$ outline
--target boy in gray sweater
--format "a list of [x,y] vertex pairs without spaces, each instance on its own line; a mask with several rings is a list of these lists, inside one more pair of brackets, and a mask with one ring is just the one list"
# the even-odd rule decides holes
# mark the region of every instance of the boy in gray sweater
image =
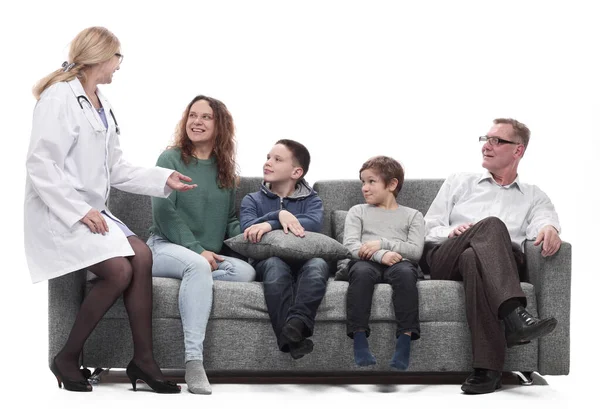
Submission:
[[404,172],[402,166],[394,159],[383,156],[377,156],[364,163],[359,173],[362,184],[362,191],[366,204],[356,205],[349,210],[345,221],[344,244],[352,254],[352,260],[349,265],[349,286],[347,294],[347,335],[354,340],[354,358],[358,366],[376,365],[376,360],[369,349],[367,338],[370,334],[369,321],[374,288],[376,283],[388,283],[392,285],[393,295],[393,302],[397,324],[395,353],[390,363],[391,367],[400,370],[405,370],[409,367],[410,342],[420,338],[417,283],[418,273],[417,265],[422,254],[424,245],[425,228],[423,216],[419,211],[399,205],[396,200],[404,180]]

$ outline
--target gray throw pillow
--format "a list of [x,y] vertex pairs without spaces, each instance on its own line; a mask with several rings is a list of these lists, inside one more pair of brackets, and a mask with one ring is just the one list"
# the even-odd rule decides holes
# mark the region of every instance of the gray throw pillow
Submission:
[[[345,221],[348,211],[338,210],[333,211],[331,220],[332,226],[332,234],[338,242],[343,244]],[[337,261],[336,271],[335,276],[335,281],[348,281],[348,265],[350,261],[350,258],[346,258]]]
[[246,257],[258,260],[262,260],[271,257],[279,257],[283,259],[294,260],[308,260],[312,258],[322,258],[328,261],[333,261],[349,257],[349,251],[339,242],[323,234],[314,232],[305,232],[305,237],[301,238],[296,236],[291,233],[286,234],[281,230],[274,230],[263,235],[261,241],[257,243],[252,243],[244,239],[243,234],[228,239],[224,242],[228,247]]

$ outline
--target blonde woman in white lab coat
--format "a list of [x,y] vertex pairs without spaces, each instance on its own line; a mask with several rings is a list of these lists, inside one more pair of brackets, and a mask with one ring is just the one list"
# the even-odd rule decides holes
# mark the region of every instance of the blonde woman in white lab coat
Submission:
[[38,101],[34,110],[31,139],[26,162],[27,174],[24,216],[25,249],[32,281],[37,282],[61,276],[85,268],[100,278],[83,301],[65,345],[52,361],[51,368],[60,385],[71,391],[92,391],[91,386],[80,370],[79,359],[84,343],[102,317],[122,294],[128,314],[133,338],[134,355],[126,371],[134,387],[137,380],[142,380],[158,393],[178,393],[181,387],[165,380],[153,357],[151,320],[152,302],[152,256],[148,247],[106,208],[110,186],[133,193],[166,197],[174,190],[185,191],[194,188],[190,178],[170,169],[136,167],[124,161],[119,144],[119,129],[112,107],[96,86],[111,83],[114,72],[119,69],[123,58],[119,41],[110,31],[101,27],[91,27],[80,32],[71,43],[68,62],[36,84],[33,91]]

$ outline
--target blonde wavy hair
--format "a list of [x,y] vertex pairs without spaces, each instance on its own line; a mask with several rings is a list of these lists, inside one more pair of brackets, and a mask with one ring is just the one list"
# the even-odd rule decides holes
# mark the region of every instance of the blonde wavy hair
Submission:
[[181,152],[181,159],[187,165],[194,159],[193,155],[194,147],[193,143],[189,138],[187,134],[186,126],[191,108],[193,104],[200,100],[205,100],[212,109],[215,123],[215,141],[212,154],[216,157],[218,180],[218,184],[220,188],[234,188],[239,180],[236,159],[236,150],[235,129],[233,119],[231,114],[225,105],[220,101],[216,99],[202,95],[198,95],[188,104],[182,116],[175,129],[174,144],[168,148],[179,148]]
[[103,27],[89,27],[80,32],[73,40],[70,45],[68,63],[73,64],[72,68],[65,72],[63,68],[59,68],[37,82],[33,89],[33,95],[38,101],[43,91],[55,83],[63,81],[68,81],[78,78],[84,83],[86,79],[85,72],[86,68],[109,60],[120,51],[120,43],[117,37],[107,29]]

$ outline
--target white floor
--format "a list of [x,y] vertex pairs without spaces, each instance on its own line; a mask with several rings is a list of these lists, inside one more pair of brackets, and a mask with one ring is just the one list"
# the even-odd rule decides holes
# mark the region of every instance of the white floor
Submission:
[[590,402],[583,407],[598,407],[589,401],[595,390],[571,376],[547,376],[532,386],[506,385],[499,391],[489,395],[470,396],[462,394],[459,385],[309,385],[274,384],[264,385],[240,384],[213,384],[213,394],[209,396],[192,395],[182,384],[182,393],[175,395],[159,395],[150,391],[146,385],[140,384],[137,392],[133,392],[131,384],[123,382],[102,382],[95,386],[92,393],[75,393],[59,389],[52,374],[48,370],[28,383],[24,381],[15,383],[10,387],[3,385],[3,390],[19,398],[20,403],[26,406],[32,405],[63,409],[104,406],[111,409],[126,408],[132,405],[143,408],[188,407],[213,407],[274,408],[286,409],[299,408],[330,408],[353,407],[364,408],[374,404],[395,407],[406,404],[430,406],[488,409],[495,408],[505,408],[511,404],[537,405],[541,408],[560,408],[573,406],[577,403]]

